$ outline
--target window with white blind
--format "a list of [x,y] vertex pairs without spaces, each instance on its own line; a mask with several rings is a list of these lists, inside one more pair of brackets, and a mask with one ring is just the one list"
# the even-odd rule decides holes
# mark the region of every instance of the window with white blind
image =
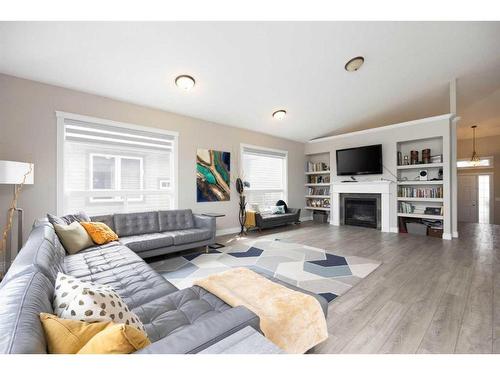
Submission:
[[58,213],[65,214],[82,210],[91,215],[122,212],[176,208],[176,197],[177,187],[176,182],[177,134],[173,132],[65,113],[57,112],[58,124]]
[[241,171],[242,179],[250,184],[250,187],[245,188],[246,201],[250,204],[257,204],[260,210],[265,210],[271,206],[275,205],[277,201],[281,199],[287,202],[287,151],[276,150],[247,145],[241,145]]

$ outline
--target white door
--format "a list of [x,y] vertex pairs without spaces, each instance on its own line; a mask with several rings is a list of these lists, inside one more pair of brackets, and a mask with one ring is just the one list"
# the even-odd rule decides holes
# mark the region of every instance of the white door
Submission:
[[467,175],[458,175],[458,221],[469,222],[478,223],[478,175]]

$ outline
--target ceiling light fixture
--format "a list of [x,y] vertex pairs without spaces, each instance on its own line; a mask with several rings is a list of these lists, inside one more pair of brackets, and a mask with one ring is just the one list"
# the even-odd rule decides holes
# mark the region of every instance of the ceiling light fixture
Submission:
[[471,127],[473,131],[473,150],[471,158],[470,162],[471,161],[473,165],[474,166],[478,166],[480,162],[480,160],[479,156],[476,151],[476,140],[475,133],[477,126],[475,125],[473,126],[471,126]]
[[272,117],[275,119],[279,120],[283,120],[286,116],[287,113],[286,110],[278,110],[274,112],[273,111]]
[[192,77],[188,75],[181,75],[177,77],[176,76],[175,83],[180,89],[187,91],[191,90],[195,85],[195,79]]
[[358,56],[349,60],[345,65],[345,70],[349,72],[353,72],[359,70],[363,64],[364,62],[364,57],[360,56]]

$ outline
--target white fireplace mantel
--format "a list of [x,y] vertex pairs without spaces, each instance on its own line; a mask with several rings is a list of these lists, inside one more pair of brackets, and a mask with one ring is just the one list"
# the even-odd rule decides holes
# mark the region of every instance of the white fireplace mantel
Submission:
[[348,182],[344,183],[340,182],[333,182],[331,186],[332,197],[331,212],[331,219],[330,223],[333,225],[340,226],[340,194],[345,193],[370,194],[381,194],[381,232],[390,232],[390,187],[391,181],[381,180],[376,181],[368,181]]

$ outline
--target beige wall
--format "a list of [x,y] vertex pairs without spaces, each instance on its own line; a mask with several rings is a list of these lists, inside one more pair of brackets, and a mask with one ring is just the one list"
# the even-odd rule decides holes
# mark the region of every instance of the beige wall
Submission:
[[[494,174],[493,178],[494,204],[494,224],[500,224],[500,136],[490,136],[492,137],[478,138],[476,141],[476,151],[482,156],[494,156],[494,168],[473,170],[459,170],[458,174],[466,173],[493,172]],[[457,145],[457,159],[469,159],[472,153],[472,139],[465,139],[463,140],[458,140]]]
[[[62,88],[0,74],[0,160],[30,161],[35,163],[35,185],[26,186],[19,201],[19,206],[25,209],[26,220],[29,227],[35,218],[43,216],[46,212],[56,212],[56,120],[55,111],[62,111],[170,130],[179,132],[179,208],[191,208],[195,212],[218,212],[226,214],[225,218],[218,219],[218,230],[232,228],[239,226],[237,216],[238,211],[237,196],[233,183],[231,187],[231,198],[230,202],[196,203],[196,175],[195,164],[197,148],[207,148],[227,151],[231,152],[231,170],[233,175],[237,171],[240,148],[240,142],[288,151],[288,204],[293,207],[304,207],[304,144],[238,128],[221,125],[189,117]],[[0,186],[0,226],[5,223],[6,212],[12,195],[12,186]]]

